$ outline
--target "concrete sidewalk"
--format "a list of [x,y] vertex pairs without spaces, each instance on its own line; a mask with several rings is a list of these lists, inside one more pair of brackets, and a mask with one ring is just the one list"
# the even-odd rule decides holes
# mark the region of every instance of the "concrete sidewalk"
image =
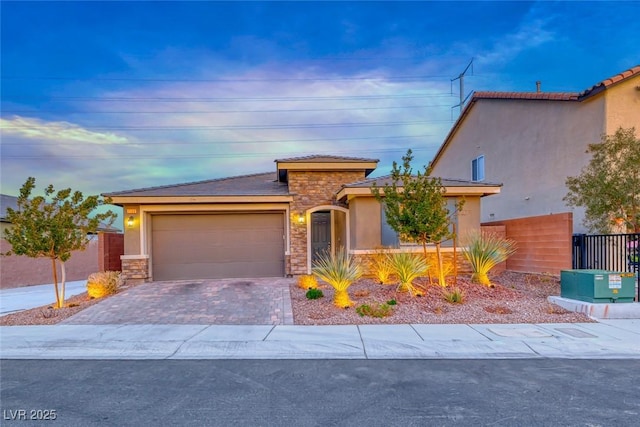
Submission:
[[300,326],[286,325],[263,325],[253,326],[231,325],[88,325],[10,326],[0,327],[0,358],[7,359],[517,359],[521,358],[640,359],[640,319],[616,319],[595,323],[561,324],[387,325]]
[[[0,316],[46,305],[55,303],[55,293],[53,284],[27,286],[0,290]],[[67,282],[65,285],[65,299],[86,292],[86,280]]]

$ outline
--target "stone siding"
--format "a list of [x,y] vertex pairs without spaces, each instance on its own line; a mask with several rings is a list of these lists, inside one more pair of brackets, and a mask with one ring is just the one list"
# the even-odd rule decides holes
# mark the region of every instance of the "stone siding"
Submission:
[[122,278],[125,283],[126,284],[146,282],[150,280],[149,273],[149,261],[148,257],[123,256],[121,259],[122,267]]
[[324,205],[337,205],[336,194],[344,184],[365,180],[365,171],[288,171],[288,178],[289,192],[294,196],[291,205],[290,231],[291,243],[291,250],[290,265],[287,274],[298,275],[307,273],[307,224],[300,224],[297,219],[299,214],[305,214],[307,210]]

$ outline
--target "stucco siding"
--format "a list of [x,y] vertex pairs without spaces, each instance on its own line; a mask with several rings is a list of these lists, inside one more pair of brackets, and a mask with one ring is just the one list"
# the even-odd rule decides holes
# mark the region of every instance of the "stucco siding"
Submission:
[[[577,175],[590,158],[585,152],[589,143],[598,142],[605,129],[604,108],[604,99],[600,97],[585,103],[549,101],[532,101],[479,99],[467,116],[434,167],[434,175],[448,178],[471,179],[471,161],[482,154],[485,158],[485,181],[503,184],[500,194],[485,198],[482,203],[481,220],[485,222],[513,218],[571,211],[562,199],[566,193],[565,181],[568,176]],[[582,209],[574,209],[574,216],[579,223],[584,214]]]
[[[129,255],[137,255],[142,254],[140,240],[140,205],[126,205],[122,208],[125,213],[124,218],[124,226],[125,230],[124,235],[124,254]],[[133,227],[127,224],[127,219],[131,216],[134,217]],[[134,209],[136,213],[133,213]]]
[[[466,197],[464,205],[462,209],[458,214],[458,221],[457,232],[460,238],[466,234],[474,230],[480,230],[480,215],[481,201],[480,197]],[[482,203],[486,202],[487,198],[483,198]],[[493,195],[489,197],[496,197]]]
[[359,250],[360,249],[373,249],[381,245],[381,207],[379,202],[373,197],[359,197],[349,201],[351,244],[351,249]]
[[640,136],[640,89],[640,75],[619,83],[606,90],[604,94],[606,109],[606,133],[609,135],[613,134],[620,127],[626,128],[635,127],[637,136]]

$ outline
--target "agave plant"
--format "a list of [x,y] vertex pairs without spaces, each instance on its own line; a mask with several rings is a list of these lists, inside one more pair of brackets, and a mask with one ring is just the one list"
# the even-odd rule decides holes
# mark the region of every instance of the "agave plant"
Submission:
[[334,298],[334,305],[341,308],[346,308],[354,305],[349,296],[348,291],[348,287],[355,281],[361,277],[362,273],[360,266],[349,255],[342,247],[334,253],[328,252],[323,252],[313,264],[312,272],[322,280],[326,282],[333,287],[335,291]]
[[466,241],[466,247],[462,248],[462,252],[471,265],[473,273],[471,281],[488,286],[492,286],[488,276],[489,271],[498,264],[504,261],[516,252],[516,242],[492,233],[473,232],[468,235]]
[[428,266],[423,256],[406,252],[397,252],[389,255],[389,262],[398,278],[400,282],[397,289],[404,292],[408,292],[413,296],[424,294],[424,289],[412,283],[415,279],[424,275],[428,271]]

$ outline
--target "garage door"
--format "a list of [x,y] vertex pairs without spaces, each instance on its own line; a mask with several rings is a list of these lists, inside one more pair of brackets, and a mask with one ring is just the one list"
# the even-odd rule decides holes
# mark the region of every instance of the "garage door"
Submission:
[[152,220],[152,268],[154,280],[172,280],[217,278],[280,277],[284,276],[284,215],[280,213],[227,213],[223,214],[189,214],[153,215]]

